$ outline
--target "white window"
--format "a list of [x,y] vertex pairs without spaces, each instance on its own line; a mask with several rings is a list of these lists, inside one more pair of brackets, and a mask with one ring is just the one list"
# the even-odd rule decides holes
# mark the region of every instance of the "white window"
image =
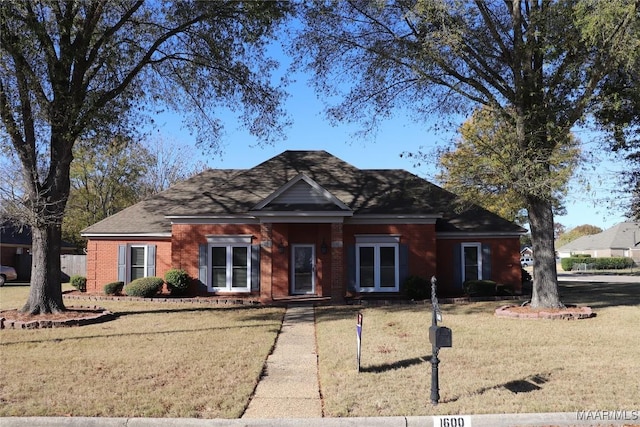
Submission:
[[147,258],[148,254],[146,245],[131,245],[129,248],[129,282],[140,278],[147,277]]
[[395,292],[399,291],[399,236],[389,236],[363,235],[361,236],[356,236],[356,283],[361,292]]
[[251,252],[250,237],[242,236],[213,236],[209,238],[209,268],[210,274],[208,286],[211,291],[248,292],[251,286]]
[[156,244],[145,244],[137,243],[135,244],[126,244],[118,245],[118,259],[117,268],[118,280],[126,283],[139,278],[152,276],[156,275]]
[[481,243],[463,243],[461,252],[462,260],[462,279],[463,283],[468,280],[482,280],[482,247]]

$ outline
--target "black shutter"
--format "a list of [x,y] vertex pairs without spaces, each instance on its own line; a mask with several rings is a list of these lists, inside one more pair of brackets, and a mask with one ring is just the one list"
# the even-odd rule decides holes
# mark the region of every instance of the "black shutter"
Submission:
[[454,287],[461,289],[462,287],[462,270],[463,266],[461,256],[462,258],[462,243],[454,245],[452,262]]
[[399,285],[402,285],[406,279],[409,275],[409,266],[408,268],[409,255],[408,244],[399,244],[399,281],[400,281]]
[[260,254],[261,246],[258,244],[251,246],[251,291],[260,291]]
[[356,291],[357,287],[356,280],[356,249],[355,245],[348,245],[346,249],[347,267],[347,289],[350,291]]
[[491,266],[491,244],[482,244],[482,280],[491,280],[492,275]]

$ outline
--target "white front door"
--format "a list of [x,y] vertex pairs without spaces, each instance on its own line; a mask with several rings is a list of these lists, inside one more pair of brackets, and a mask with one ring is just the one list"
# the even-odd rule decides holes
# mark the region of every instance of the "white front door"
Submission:
[[315,294],[315,246],[307,244],[294,244],[292,247],[292,258],[291,262],[292,266],[291,289],[292,294]]

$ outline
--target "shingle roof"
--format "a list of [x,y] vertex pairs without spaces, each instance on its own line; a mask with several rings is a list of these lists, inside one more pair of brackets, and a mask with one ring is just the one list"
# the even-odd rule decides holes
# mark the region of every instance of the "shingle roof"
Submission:
[[[30,247],[32,244],[32,236],[31,227],[27,225],[18,226],[13,222],[9,220],[3,220],[0,224],[0,244],[9,245],[21,247],[21,246]],[[75,249],[74,245],[63,240],[61,243],[61,247],[65,249]]]
[[[456,214],[455,209],[457,199],[455,195],[409,172],[397,169],[369,170],[359,169],[324,151],[286,151],[252,168],[244,170],[209,170],[173,186],[169,189],[114,215],[83,230],[83,234],[118,233],[171,233],[170,221],[164,217],[227,215],[247,215],[262,201],[302,173],[326,190],[352,210],[354,216],[367,214],[442,215],[437,224],[438,231],[495,232],[520,233],[525,230],[515,224],[476,206]],[[288,206],[289,210],[306,209],[310,206]]]
[[640,223],[636,222],[622,222],[598,234],[583,236],[568,243],[556,249],[561,252],[587,250],[621,249],[640,248]]

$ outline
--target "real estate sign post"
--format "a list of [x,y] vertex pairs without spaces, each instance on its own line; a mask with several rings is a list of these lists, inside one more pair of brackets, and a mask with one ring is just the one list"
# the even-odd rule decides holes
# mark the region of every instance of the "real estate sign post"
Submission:
[[361,345],[362,327],[363,315],[359,312],[357,316],[357,324],[356,328],[357,336],[357,366],[358,372],[360,372],[361,352]]

